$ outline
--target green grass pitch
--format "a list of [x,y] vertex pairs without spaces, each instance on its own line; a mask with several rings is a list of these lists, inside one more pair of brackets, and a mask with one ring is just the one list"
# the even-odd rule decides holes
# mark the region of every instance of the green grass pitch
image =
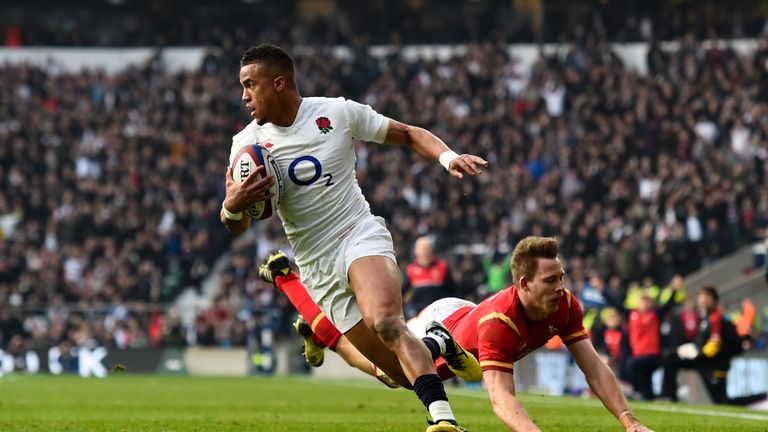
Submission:
[[[104,379],[85,379],[73,377],[11,375],[0,378],[0,432],[31,431],[153,431],[257,431],[261,432],[314,431],[416,432],[424,430],[426,413],[413,393],[402,390],[389,390],[372,380],[335,381],[298,377],[274,377],[226,378],[114,375]],[[685,405],[632,403],[636,414],[657,431],[768,431],[768,414],[732,408]],[[622,431],[621,427],[596,400],[521,394],[520,398],[535,422],[545,431]],[[472,432],[490,432],[507,430],[493,415],[486,393],[481,390],[449,389],[449,396],[462,424]]]

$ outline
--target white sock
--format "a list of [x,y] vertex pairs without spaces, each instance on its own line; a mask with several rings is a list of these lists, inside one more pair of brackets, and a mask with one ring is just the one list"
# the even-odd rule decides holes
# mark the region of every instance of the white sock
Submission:
[[444,339],[435,333],[430,333],[424,336],[433,340],[438,344],[441,356],[445,354],[446,350],[446,344]]
[[441,329],[434,329],[429,333],[425,336],[434,340],[438,343],[440,350],[440,355],[445,355],[447,348],[446,342],[450,339],[450,336],[445,334]]
[[448,402],[441,400],[433,402],[429,405],[428,410],[433,421],[448,420],[455,421],[455,418]]

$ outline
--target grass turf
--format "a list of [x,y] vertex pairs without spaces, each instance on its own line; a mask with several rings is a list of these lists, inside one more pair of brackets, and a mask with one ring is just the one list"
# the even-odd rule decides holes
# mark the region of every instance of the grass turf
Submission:
[[[68,377],[11,375],[0,379],[0,432],[29,431],[257,431],[261,432],[316,431],[416,432],[425,430],[425,411],[412,393],[402,390],[390,390],[373,381],[334,381],[300,377],[252,378],[227,378],[115,375],[105,379],[87,379]],[[636,414],[657,431],[768,431],[768,415],[735,408],[683,405],[633,403]],[[622,431],[621,427],[597,401],[565,397],[538,396],[522,394],[520,398],[535,422],[545,431]],[[493,414],[485,392],[481,390],[449,389],[451,402],[463,425],[473,432],[490,432],[507,430]]]

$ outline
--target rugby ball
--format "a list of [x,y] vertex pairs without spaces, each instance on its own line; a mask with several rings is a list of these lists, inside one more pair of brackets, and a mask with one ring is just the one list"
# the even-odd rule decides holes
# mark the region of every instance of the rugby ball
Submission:
[[270,190],[273,196],[268,200],[254,203],[243,212],[252,219],[261,220],[269,218],[277,209],[282,199],[284,191],[282,174],[276,161],[270,152],[265,148],[257,144],[246,145],[237,152],[232,161],[232,174],[234,182],[243,182],[247,177],[255,172],[258,167],[262,166],[266,167],[265,173],[266,177],[271,175],[275,178],[275,182]]

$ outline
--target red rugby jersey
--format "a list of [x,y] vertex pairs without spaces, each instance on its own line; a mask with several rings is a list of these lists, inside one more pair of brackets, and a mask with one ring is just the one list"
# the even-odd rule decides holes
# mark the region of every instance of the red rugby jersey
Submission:
[[624,336],[623,331],[619,328],[607,328],[603,334],[603,339],[608,352],[610,357],[614,359],[620,359],[622,356],[622,340]]
[[[516,286],[512,285],[488,298],[475,307],[463,307],[442,321],[458,342],[477,357],[483,370],[496,370],[512,372],[514,362],[543,345],[551,338],[558,334],[566,345],[589,338],[583,324],[583,313],[578,300],[566,289],[556,312],[539,321],[534,321],[527,319],[518,295]],[[442,378],[453,375],[442,360],[437,359],[438,372]]]
[[660,334],[660,320],[656,311],[651,309],[644,312],[634,309],[629,314],[629,325],[628,323],[630,345],[633,357],[637,357],[653,355],[658,355],[661,353]]

